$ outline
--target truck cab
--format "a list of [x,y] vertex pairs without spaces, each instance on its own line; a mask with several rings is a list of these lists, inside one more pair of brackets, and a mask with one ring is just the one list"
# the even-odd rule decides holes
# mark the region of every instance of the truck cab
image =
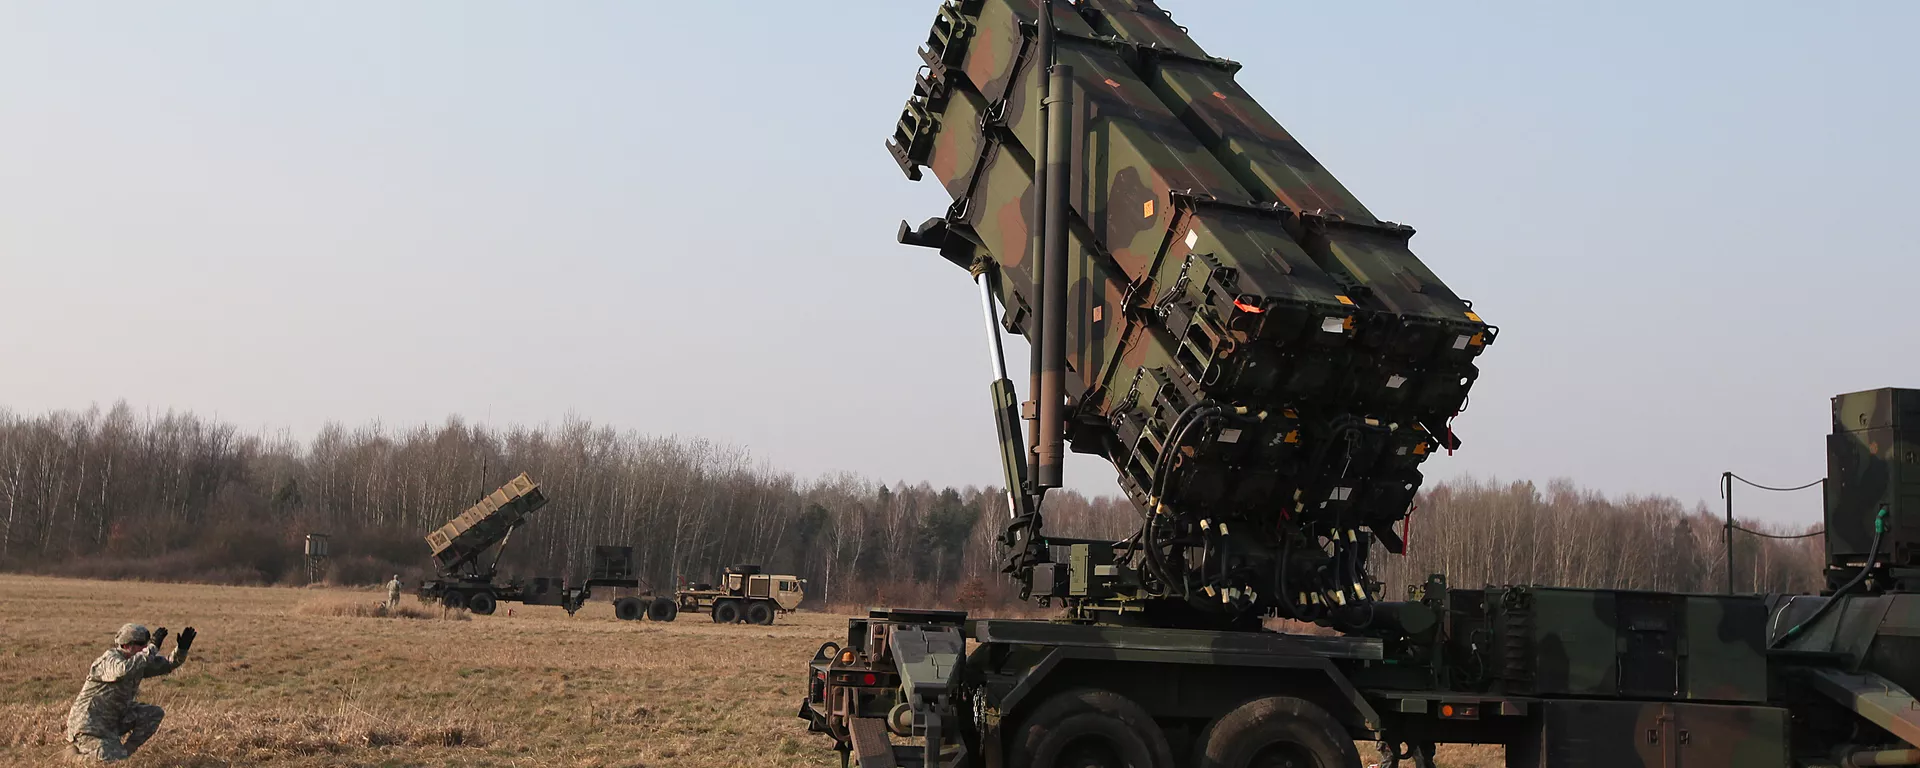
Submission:
[[752,600],[771,600],[784,612],[790,612],[798,608],[804,597],[804,580],[792,575],[776,575],[761,573],[759,566],[745,565],[728,566],[723,575],[720,592]]

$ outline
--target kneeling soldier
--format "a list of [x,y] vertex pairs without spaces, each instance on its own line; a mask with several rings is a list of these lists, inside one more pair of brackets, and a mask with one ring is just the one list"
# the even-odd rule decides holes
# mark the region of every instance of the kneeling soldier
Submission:
[[77,754],[97,761],[110,762],[126,759],[156,732],[165,713],[160,707],[135,701],[141,681],[148,677],[168,674],[184,662],[196,633],[190,626],[179,635],[176,651],[170,657],[160,655],[159,651],[168,631],[163,627],[150,634],[146,627],[129,623],[120,628],[115,638],[115,645],[94,662],[80,692],[69,711],[66,736]]

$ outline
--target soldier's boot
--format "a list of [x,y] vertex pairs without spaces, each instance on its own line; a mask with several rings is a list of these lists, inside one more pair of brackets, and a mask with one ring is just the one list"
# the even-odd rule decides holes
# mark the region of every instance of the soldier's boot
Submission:
[[80,734],[75,736],[71,744],[72,749],[79,761],[92,763],[121,761],[128,758],[129,754],[121,743],[117,740],[99,737],[88,734]]
[[153,736],[157,731],[164,717],[164,710],[156,705],[135,702],[130,708],[125,721],[128,727],[124,748],[126,754],[130,755]]

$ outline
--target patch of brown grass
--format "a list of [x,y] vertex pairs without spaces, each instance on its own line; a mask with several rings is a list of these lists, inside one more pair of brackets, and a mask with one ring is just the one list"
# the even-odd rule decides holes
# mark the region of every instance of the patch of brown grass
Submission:
[[308,600],[297,605],[293,613],[310,616],[342,616],[364,618],[391,618],[468,621],[473,618],[467,609],[435,605],[421,606],[402,603],[392,608],[388,607],[384,600],[370,600],[362,598],[344,598],[335,595]]
[[1501,768],[1506,765],[1505,747],[1498,745],[1477,744],[1475,745],[1440,745],[1435,755],[1437,764],[1443,768]]
[[[189,661],[174,674],[145,682],[140,697],[167,709],[166,722],[132,764],[175,768],[225,766],[567,766],[581,768],[780,768],[839,765],[838,755],[794,716],[805,690],[804,665],[822,641],[844,639],[846,616],[806,612],[782,616],[774,626],[716,625],[700,614],[669,623],[617,621],[608,603],[595,602],[570,618],[559,607],[504,605],[498,614],[447,621],[365,621],[356,605],[372,608],[384,591],[111,582],[0,575],[0,765],[60,765],[65,712],[87,668],[126,620],[176,629],[192,624],[201,633]],[[1496,748],[1442,748],[1445,768],[1488,768],[1501,764]],[[437,612],[409,597],[402,609]]]
[[[153,766],[573,766],[781,767],[838,765],[838,756],[794,716],[805,690],[804,665],[821,641],[844,637],[846,618],[806,612],[782,616],[776,626],[716,625],[700,614],[669,623],[617,621],[608,603],[593,602],[572,618],[556,606],[503,605],[499,614],[447,621],[365,621],[384,591],[108,582],[0,575],[0,766],[61,764],[65,712],[88,667],[123,621],[200,630],[190,660],[174,674],[145,682],[140,697],[169,712],[160,732],[137,757],[134,765]],[[401,609],[438,613],[409,596]]]

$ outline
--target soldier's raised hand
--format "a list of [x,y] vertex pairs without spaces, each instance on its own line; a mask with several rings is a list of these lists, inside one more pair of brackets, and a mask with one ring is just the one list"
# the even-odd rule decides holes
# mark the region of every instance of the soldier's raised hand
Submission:
[[151,632],[151,646],[157,652],[163,644],[169,630],[165,627],[161,627]]
[[193,643],[197,633],[193,626],[188,626],[180,634],[177,645],[178,649],[183,652],[187,652]]

